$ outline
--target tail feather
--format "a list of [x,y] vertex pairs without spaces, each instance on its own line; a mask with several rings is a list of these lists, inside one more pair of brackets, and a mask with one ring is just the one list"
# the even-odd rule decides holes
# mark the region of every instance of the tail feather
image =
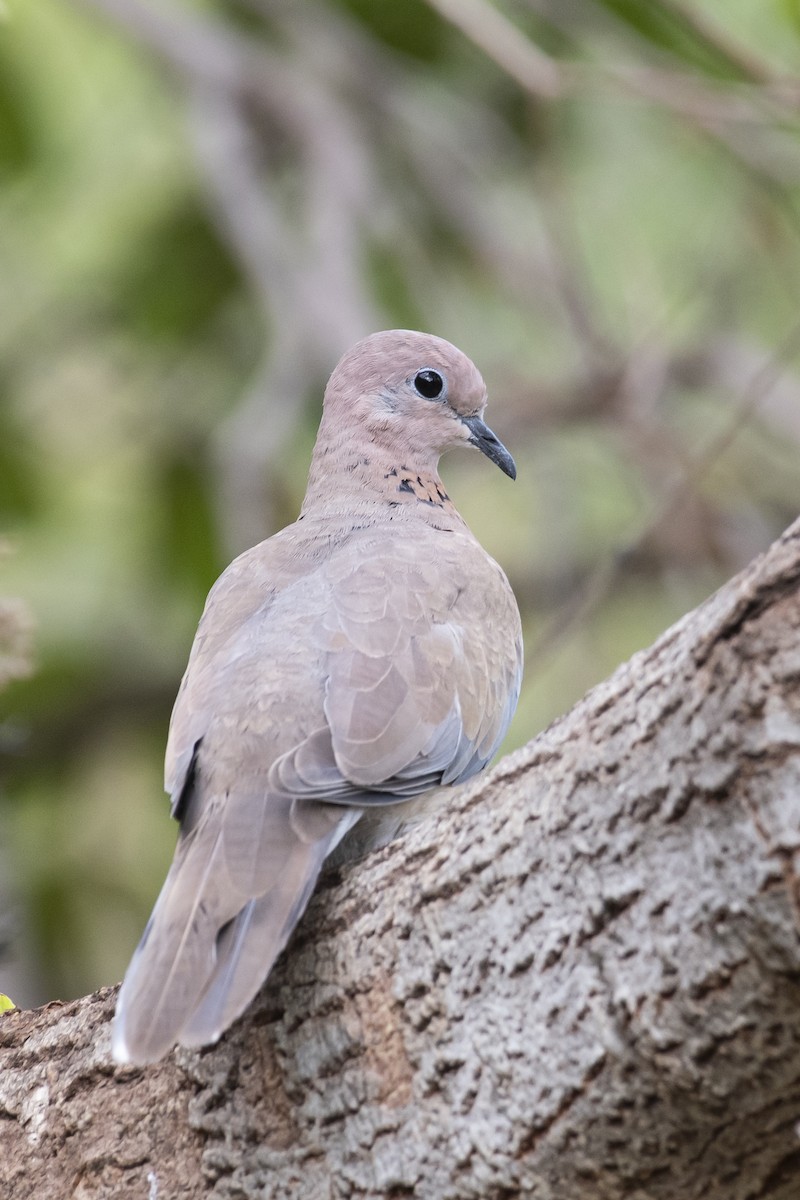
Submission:
[[142,1063],[154,1061],[165,1054],[175,1041],[186,1011],[194,1007],[214,968],[214,938],[220,922],[218,897],[213,894],[222,856],[221,831],[212,839],[197,836],[198,831],[180,844],[147,926],[129,966],[118,997],[112,1037],[112,1051],[117,1061]]
[[[179,846],[174,861],[120,990],[112,1035],[112,1051],[116,1061],[143,1064],[160,1059],[177,1041],[194,1047],[216,1041],[227,1026],[240,1015],[261,985],[305,908],[325,858],[361,813],[338,809],[336,823],[328,822],[325,836],[307,841],[295,831],[290,835],[291,850],[259,896],[248,895],[239,884],[236,860],[225,840],[225,821],[201,822]],[[286,841],[288,811],[280,813],[280,840]],[[242,873],[249,880],[252,872],[246,868]]]
[[[298,841],[288,863],[268,893],[250,901],[218,941],[218,959],[216,969],[202,1000],[181,1031],[179,1042],[188,1046],[201,1046],[217,1040],[221,1034],[246,1008],[267,976],[305,910],[318,878],[323,862],[361,815],[361,810],[342,811],[328,808],[327,835],[313,843]],[[331,819],[338,818],[331,830]],[[294,821],[301,834],[303,827]]]
[[183,1045],[197,1047],[216,1042],[224,1031],[246,1008],[269,973],[306,906],[319,873],[323,855],[317,864],[306,863],[308,872],[301,896],[292,906],[292,912],[286,917],[287,902],[292,903],[287,887],[278,886],[265,895],[249,902],[226,931],[221,940],[219,960],[208,987],[199,1004],[180,1031],[179,1040]]

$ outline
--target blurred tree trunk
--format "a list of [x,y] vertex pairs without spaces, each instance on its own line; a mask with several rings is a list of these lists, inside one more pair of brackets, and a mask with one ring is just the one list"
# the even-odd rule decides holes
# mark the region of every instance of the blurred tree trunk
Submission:
[[0,1195],[41,1199],[186,1196],[327,1198],[345,1196],[608,1198],[797,1198],[800,1175],[800,521],[759,560],[484,780],[450,797],[446,810],[320,889],[287,954],[249,1015],[213,1051],[178,1053],[152,1070],[113,1069],[107,1056],[114,991],[0,1018]]

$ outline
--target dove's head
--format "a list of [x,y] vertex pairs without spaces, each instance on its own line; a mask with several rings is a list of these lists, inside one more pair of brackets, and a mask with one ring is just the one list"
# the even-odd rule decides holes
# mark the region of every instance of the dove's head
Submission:
[[399,463],[434,469],[442,452],[457,446],[475,446],[512,478],[517,474],[512,457],[482,420],[487,398],[484,381],[471,360],[448,341],[425,333],[403,330],[374,333],[356,344],[337,364],[325,392],[324,425],[333,425],[361,445],[371,444]]

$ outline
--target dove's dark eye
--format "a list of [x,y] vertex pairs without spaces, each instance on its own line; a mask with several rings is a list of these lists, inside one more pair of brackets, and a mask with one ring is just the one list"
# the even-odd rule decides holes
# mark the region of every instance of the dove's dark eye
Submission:
[[418,372],[414,379],[414,387],[420,395],[428,399],[436,399],[442,395],[445,387],[445,382],[443,378],[437,371],[430,369],[425,369]]

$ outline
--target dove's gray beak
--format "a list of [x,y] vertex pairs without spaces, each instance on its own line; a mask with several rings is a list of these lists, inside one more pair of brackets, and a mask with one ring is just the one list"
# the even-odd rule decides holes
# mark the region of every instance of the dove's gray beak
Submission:
[[460,418],[470,431],[471,435],[469,442],[475,446],[513,480],[516,476],[516,467],[512,456],[487,425],[477,416]]

